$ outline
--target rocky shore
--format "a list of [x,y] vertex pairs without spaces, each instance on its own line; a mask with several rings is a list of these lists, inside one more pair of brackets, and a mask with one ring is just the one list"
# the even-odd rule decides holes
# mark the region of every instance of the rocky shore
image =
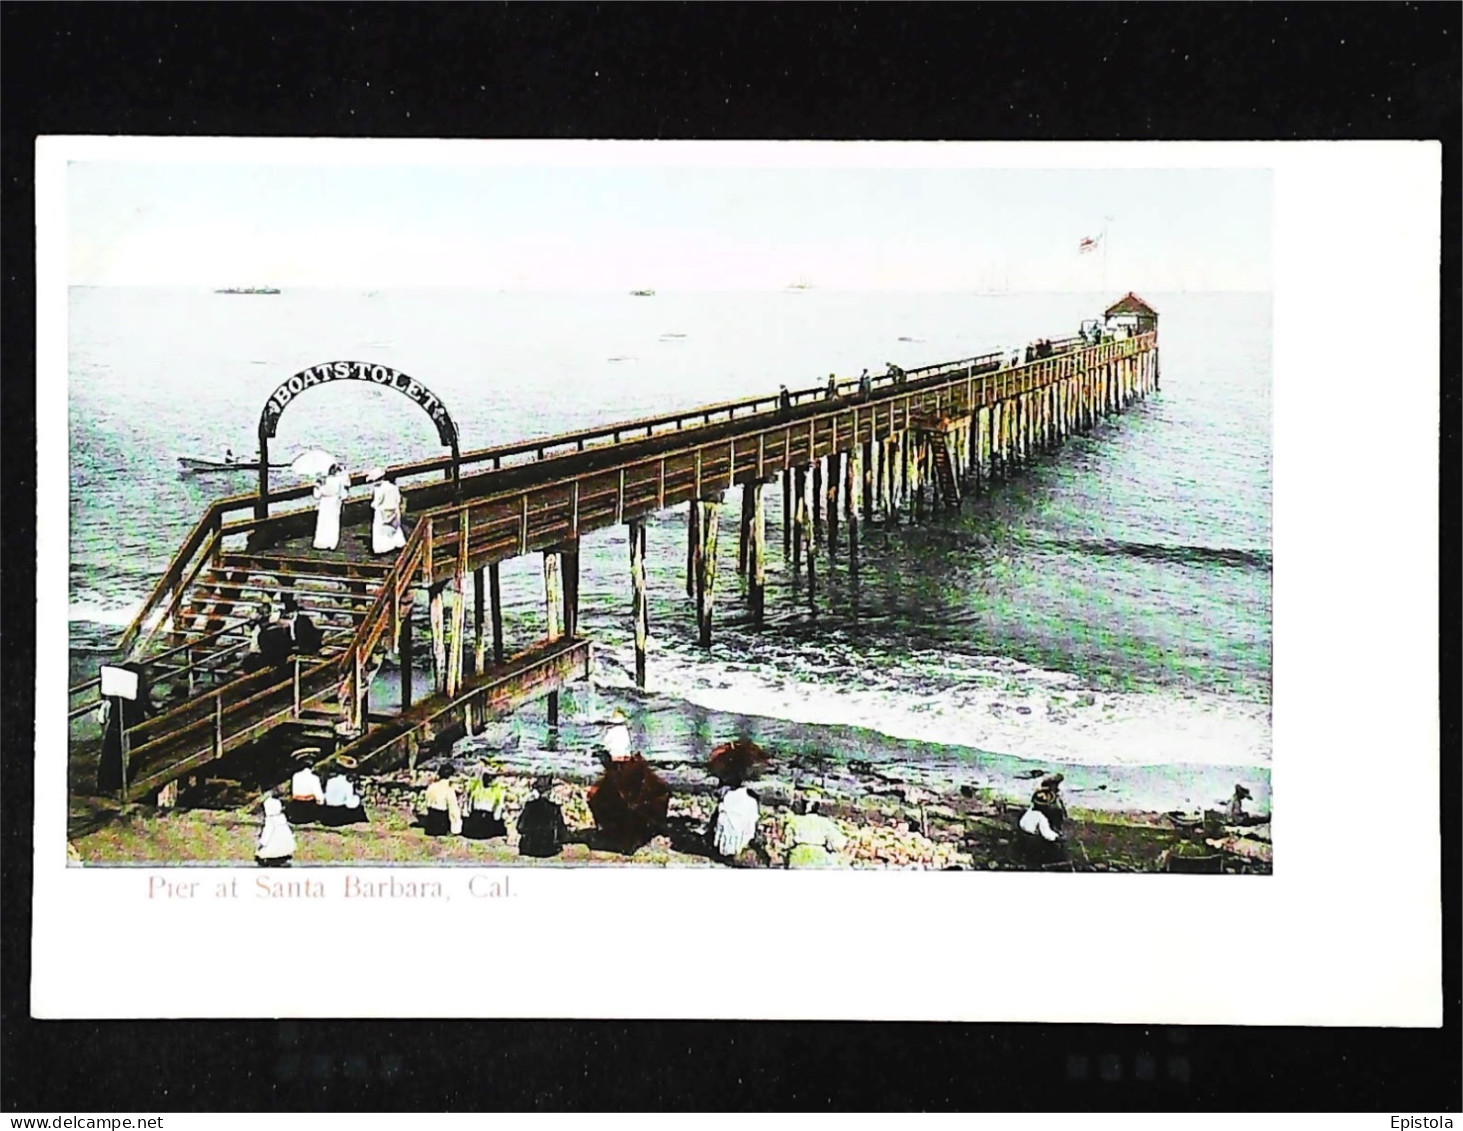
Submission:
[[[1024,858],[1015,825],[1022,809],[1005,798],[967,787],[946,793],[858,764],[822,773],[772,771],[752,786],[763,808],[756,851],[741,863],[777,868],[785,863],[784,827],[796,791],[814,784],[824,798],[823,810],[847,837],[837,863],[855,869],[1268,873],[1272,863],[1268,822],[1229,826],[1202,815],[1072,809],[1063,861],[1040,863]],[[369,822],[337,829],[307,823],[297,827],[297,864],[455,864],[715,866],[706,835],[716,806],[716,783],[700,766],[658,766],[673,791],[665,831],[631,855],[602,848],[587,804],[591,774],[558,776],[553,797],[562,807],[571,838],[563,856],[549,863],[518,857],[515,821],[530,791],[531,775],[470,755],[442,759],[359,782]],[[259,787],[216,779],[184,793],[172,810],[133,805],[123,812],[100,800],[72,806],[73,863],[236,864],[250,863],[259,819]],[[415,823],[421,795],[437,769],[449,770],[459,791],[484,768],[496,771],[507,795],[507,836],[489,841],[426,837]]]

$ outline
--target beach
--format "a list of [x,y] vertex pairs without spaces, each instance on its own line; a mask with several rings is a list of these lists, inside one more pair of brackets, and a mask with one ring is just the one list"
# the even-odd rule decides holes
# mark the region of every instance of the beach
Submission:
[[[806,753],[791,757],[773,752],[773,763],[751,785],[761,809],[755,853],[738,861],[755,867],[782,868],[786,859],[785,825],[795,797],[815,783],[824,810],[846,838],[833,866],[856,869],[995,870],[1106,872],[1165,872],[1172,854],[1207,861],[1215,872],[1267,873],[1271,866],[1268,822],[1259,811],[1246,827],[1203,828],[1203,814],[1071,807],[1064,854],[1059,862],[1032,861],[1024,851],[1015,823],[1026,806],[1009,795],[1036,788],[1033,772],[1004,791],[917,783],[860,762],[835,767]],[[480,757],[468,741],[410,768],[363,779],[358,786],[368,821],[333,829],[310,821],[296,826],[296,866],[578,866],[723,867],[710,850],[709,830],[718,796],[718,784],[702,764],[658,764],[655,768],[671,789],[667,823],[649,842],[630,854],[606,849],[594,826],[587,795],[598,775],[589,769],[556,775],[551,798],[562,807],[569,834],[563,855],[546,861],[518,856],[516,821],[537,774],[509,770],[501,759]],[[108,800],[73,794],[70,843],[81,865],[250,865],[266,782],[223,777],[226,768],[180,793],[175,808],[136,804],[122,810]],[[417,824],[425,788],[438,772],[450,775],[457,793],[486,769],[505,787],[507,836],[486,841],[427,836]],[[295,763],[280,749],[267,776],[286,774]],[[76,760],[75,773],[83,776],[92,756]]]

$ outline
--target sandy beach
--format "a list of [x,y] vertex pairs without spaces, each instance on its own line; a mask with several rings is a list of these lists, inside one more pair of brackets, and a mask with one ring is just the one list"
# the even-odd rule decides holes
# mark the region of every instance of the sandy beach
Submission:
[[[901,781],[871,767],[843,767],[838,774],[817,777],[824,809],[847,838],[836,864],[852,869],[1037,870],[1100,872],[1160,872],[1193,860],[1192,869],[1230,873],[1270,872],[1269,823],[1205,829],[1200,815],[1072,808],[1064,862],[1043,864],[1026,859],[1015,826],[1024,806],[970,787],[947,792]],[[562,807],[570,838],[561,857],[542,861],[518,856],[516,820],[531,787],[531,775],[512,771],[498,773],[507,795],[507,836],[485,841],[427,836],[416,822],[422,795],[436,768],[450,768],[459,793],[482,769],[500,770],[490,759],[442,756],[418,767],[372,777],[358,783],[370,821],[335,829],[308,822],[296,826],[296,866],[327,865],[389,866],[415,865],[723,867],[711,852],[707,832],[716,807],[716,783],[699,765],[657,767],[672,789],[665,830],[630,855],[602,847],[587,802],[592,776],[558,776],[552,796]],[[241,865],[251,863],[265,783],[218,775],[182,791],[174,808],[134,805],[120,811],[111,800],[73,793],[70,830],[73,861],[86,865]],[[781,868],[785,861],[784,828],[796,788],[781,775],[777,760],[753,787],[762,810],[753,866]],[[85,774],[88,757],[73,761],[74,775]],[[271,772],[287,771],[290,763],[281,760]]]

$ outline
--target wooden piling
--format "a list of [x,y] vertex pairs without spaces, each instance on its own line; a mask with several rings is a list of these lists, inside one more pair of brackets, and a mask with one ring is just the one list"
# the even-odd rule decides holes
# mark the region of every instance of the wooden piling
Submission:
[[646,685],[648,634],[648,598],[646,584],[645,555],[647,535],[645,519],[632,519],[629,524],[629,534],[632,589],[632,615],[634,627],[635,669],[636,687],[643,689]]
[[[559,553],[546,550],[542,555],[545,586],[546,614],[546,640],[551,642],[562,638],[564,619],[564,598]],[[548,726],[557,728],[559,721],[559,692],[551,691],[547,698]]]
[[862,453],[862,516],[865,523],[871,522],[874,516],[875,471],[874,456],[876,446],[872,438],[863,442]]
[[792,574],[795,585],[800,581],[805,529],[806,491],[806,468],[800,467],[793,471],[794,489],[791,512],[791,543]]
[[698,575],[697,555],[701,544],[701,538],[699,530],[699,513],[697,500],[693,499],[688,507],[687,526],[686,595],[694,599],[696,592],[696,579]]
[[715,584],[717,573],[717,537],[720,503],[716,501],[701,501],[695,504],[699,510],[698,526],[701,536],[697,561],[698,572],[697,593],[699,640],[701,647],[709,647],[712,637],[712,616]]
[[580,583],[580,560],[579,539],[575,537],[568,540],[560,552],[561,570],[564,595],[564,634],[570,638],[578,636],[579,591]]
[[812,464],[811,479],[811,493],[810,508],[812,515],[811,534],[808,542],[809,554],[815,554],[818,543],[823,539],[824,523],[822,510],[823,502],[823,459],[815,459]]
[[750,532],[754,502],[754,493],[760,488],[760,484],[749,483],[743,484],[739,528],[738,555],[738,575],[745,578],[748,573]]
[[766,570],[766,544],[763,483],[753,484],[751,527],[751,546],[749,568],[749,600],[753,622],[759,628],[764,623]]
[[490,613],[494,662],[498,666],[504,663],[505,657],[499,563],[493,562],[488,567],[490,602]]
[[433,655],[433,693],[440,694],[445,691],[447,678],[446,667],[447,662],[443,600],[444,583],[438,583],[430,588],[429,617],[432,635]]
[[400,702],[402,712],[411,706],[413,698],[413,676],[414,650],[412,617],[409,613],[402,617],[398,642],[398,651],[400,666],[401,697]]
[[843,453],[832,453],[828,459],[825,507],[826,513],[827,546],[831,562],[837,550],[839,495],[843,474]]
[[783,559],[785,563],[792,558],[793,529],[795,518],[795,504],[793,496],[793,476],[791,470],[786,469],[782,470],[781,492],[783,507],[782,533],[783,543]]
[[476,676],[484,673],[486,660],[485,613],[486,598],[484,568],[480,566],[473,570],[474,665],[473,670]]

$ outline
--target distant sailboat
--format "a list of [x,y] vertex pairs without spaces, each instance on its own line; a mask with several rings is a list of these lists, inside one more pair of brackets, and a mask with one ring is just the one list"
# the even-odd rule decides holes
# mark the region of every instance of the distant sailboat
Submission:
[[807,275],[801,275],[797,281],[789,285],[786,289],[791,292],[802,292],[812,289],[812,285],[809,281]]

